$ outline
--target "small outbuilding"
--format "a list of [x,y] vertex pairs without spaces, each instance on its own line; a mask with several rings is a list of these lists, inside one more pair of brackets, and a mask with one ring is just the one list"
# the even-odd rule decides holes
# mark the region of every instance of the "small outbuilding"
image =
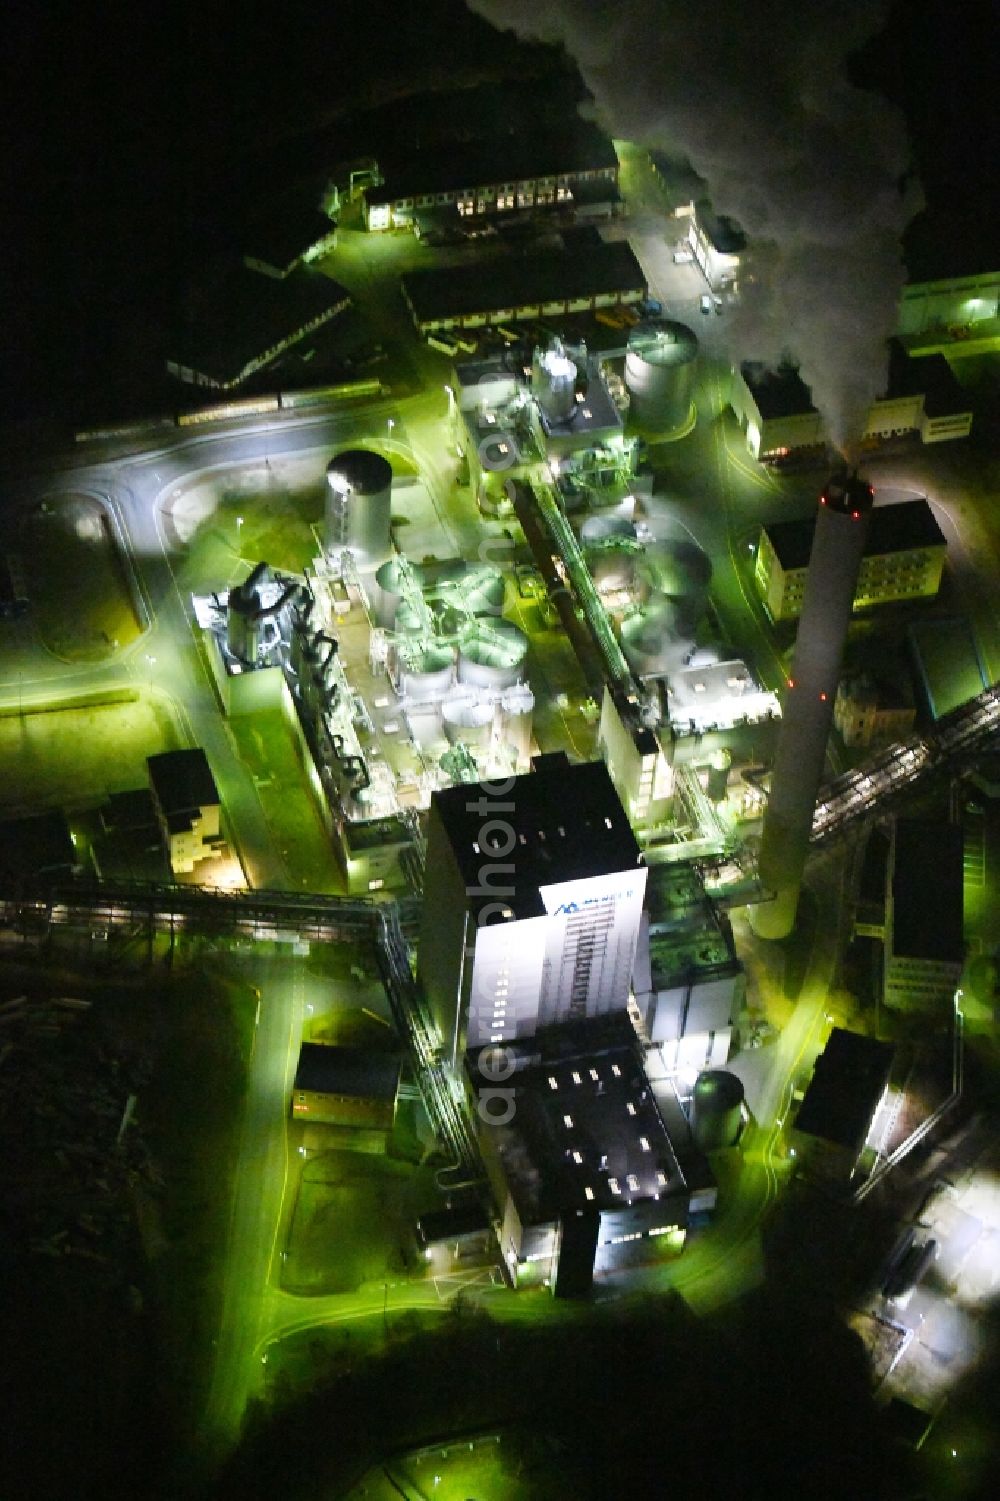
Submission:
[[308,1124],[322,1124],[390,1130],[394,1123],[402,1063],[397,1055],[370,1051],[366,1049],[306,1042],[301,1047],[292,1096],[291,1116]]

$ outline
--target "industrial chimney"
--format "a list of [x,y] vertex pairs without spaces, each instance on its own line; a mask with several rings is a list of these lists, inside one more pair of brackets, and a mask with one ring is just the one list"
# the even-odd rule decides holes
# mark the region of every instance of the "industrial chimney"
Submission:
[[841,661],[873,504],[873,489],[867,482],[845,469],[831,477],[820,497],[791,674],[787,684],[759,856],[759,874],[762,887],[776,892],[775,899],[750,908],[751,926],[761,938],[785,938],[794,926],[801,880],[809,844],[816,799],[823,772]]

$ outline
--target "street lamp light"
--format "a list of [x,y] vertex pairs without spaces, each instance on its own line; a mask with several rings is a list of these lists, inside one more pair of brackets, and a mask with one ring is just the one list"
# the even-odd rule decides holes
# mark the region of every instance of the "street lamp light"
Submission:
[[395,425],[395,420],[390,417],[387,421],[387,425],[388,433],[390,437],[393,429]]

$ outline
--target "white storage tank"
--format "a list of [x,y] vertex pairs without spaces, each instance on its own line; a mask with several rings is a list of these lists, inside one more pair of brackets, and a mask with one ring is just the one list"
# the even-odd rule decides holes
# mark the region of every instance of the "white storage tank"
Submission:
[[376,571],[372,600],[377,626],[390,631],[395,628],[397,611],[411,579],[419,586],[421,582],[420,568],[397,556],[386,560]]
[[635,552],[621,546],[621,539],[611,539],[602,545],[588,545],[584,550],[584,557],[589,571],[599,592],[604,593],[623,590],[631,590],[635,584],[637,575],[637,556]]
[[516,753],[518,764],[525,764],[530,758],[534,701],[533,692],[527,684],[520,684],[504,692],[500,704],[500,740]]
[[493,704],[463,695],[445,700],[442,706],[442,727],[450,744],[462,743],[474,751],[487,749],[490,742],[494,718]]
[[371,450],[351,449],[336,456],[328,465],[325,519],[325,541],[330,550],[349,549],[360,565],[371,565],[385,559],[391,550],[390,532],[392,471],[388,460]]
[[458,665],[458,681],[498,692],[520,681],[528,647],[527,638],[517,626],[501,618],[496,620],[478,619],[463,633],[460,642]]
[[544,351],[536,348],[532,364],[531,389],[545,420],[550,424],[558,424],[566,421],[574,409],[577,377],[577,368],[575,362],[566,352],[561,342],[556,338],[550,348]]
[[419,643],[396,641],[391,649],[397,666],[399,693],[412,702],[433,702],[441,699],[451,688],[454,678],[454,653],[452,648],[442,643],[431,641]]
[[623,621],[621,629],[621,645],[628,664],[638,678],[661,677],[677,670],[682,664],[690,649],[690,639],[681,631],[678,613],[670,601],[662,600],[637,611]]
[[678,429],[689,419],[692,403],[699,341],[693,331],[684,325],[668,320],[651,320],[637,325],[629,336],[624,370],[625,382],[631,396],[631,411],[637,426],[652,432],[663,433]]

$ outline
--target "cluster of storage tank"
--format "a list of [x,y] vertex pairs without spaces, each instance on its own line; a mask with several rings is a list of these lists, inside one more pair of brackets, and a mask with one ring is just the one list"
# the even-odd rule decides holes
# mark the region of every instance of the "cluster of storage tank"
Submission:
[[399,554],[383,563],[376,572],[371,597],[376,628],[389,635],[388,668],[397,692],[411,705],[439,706],[442,730],[451,745],[465,745],[473,754],[485,752],[494,740],[512,749],[520,762],[529,755],[534,698],[529,687],[522,681],[529,642],[521,630],[502,616],[505,588],[502,570],[492,565],[456,561],[416,564]]

